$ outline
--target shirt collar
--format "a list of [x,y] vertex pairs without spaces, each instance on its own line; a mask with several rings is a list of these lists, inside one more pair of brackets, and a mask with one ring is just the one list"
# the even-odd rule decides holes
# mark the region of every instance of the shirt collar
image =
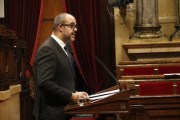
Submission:
[[64,49],[64,48],[66,45],[63,41],[54,35],[52,33],[51,37],[54,38],[57,43]]

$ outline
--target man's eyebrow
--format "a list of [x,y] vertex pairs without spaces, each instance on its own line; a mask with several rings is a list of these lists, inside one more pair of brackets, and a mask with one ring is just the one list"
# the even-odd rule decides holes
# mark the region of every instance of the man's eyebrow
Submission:
[[69,23],[74,25],[76,23],[73,22]]

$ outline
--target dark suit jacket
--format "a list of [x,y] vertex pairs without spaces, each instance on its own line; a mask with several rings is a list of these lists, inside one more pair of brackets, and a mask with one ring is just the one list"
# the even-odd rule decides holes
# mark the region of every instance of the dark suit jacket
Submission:
[[59,44],[51,37],[45,41],[37,51],[34,63],[36,73],[35,92],[35,97],[34,114],[36,118],[41,118],[48,120],[63,120],[65,119],[64,108],[70,101],[72,94],[72,92],[75,92],[75,76],[73,68],[71,63],[70,62],[68,57]]

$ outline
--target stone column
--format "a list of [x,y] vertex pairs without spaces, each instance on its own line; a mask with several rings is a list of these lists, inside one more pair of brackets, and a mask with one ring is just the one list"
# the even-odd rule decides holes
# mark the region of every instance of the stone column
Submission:
[[170,37],[170,41],[180,41],[180,0],[176,0],[177,2],[177,22],[175,26],[173,26],[177,29],[176,30]]
[[136,23],[134,29],[135,29],[135,33],[129,38],[132,39],[142,39],[153,38],[157,38],[166,37],[160,30],[161,26],[159,25],[158,14],[158,0],[136,0]]

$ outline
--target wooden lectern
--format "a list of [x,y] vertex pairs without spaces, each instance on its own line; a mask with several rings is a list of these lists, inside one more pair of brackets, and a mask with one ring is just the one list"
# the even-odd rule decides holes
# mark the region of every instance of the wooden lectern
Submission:
[[[94,101],[88,101],[88,102],[83,105],[85,106],[79,106],[79,105],[75,103],[71,103],[66,106],[65,109],[65,114],[129,114],[129,98],[130,94],[129,90],[125,90],[120,92],[119,92],[112,95],[103,99],[101,99]],[[119,89],[119,85],[112,87],[108,89],[104,90],[98,93],[100,93],[105,92],[113,90]]]

